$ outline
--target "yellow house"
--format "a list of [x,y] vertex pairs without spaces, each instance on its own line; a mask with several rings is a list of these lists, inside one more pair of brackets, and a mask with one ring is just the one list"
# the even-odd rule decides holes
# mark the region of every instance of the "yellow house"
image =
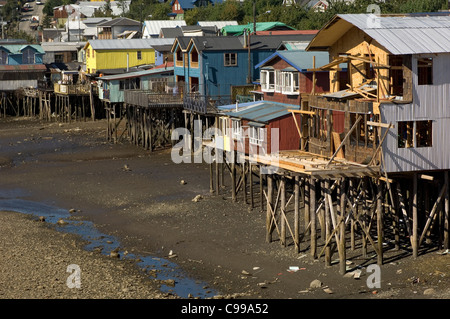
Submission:
[[141,65],[155,64],[155,51],[152,46],[157,44],[153,41],[158,39],[113,39],[111,40],[91,40],[87,42],[84,48],[85,53],[86,73],[94,73],[98,70],[107,69],[124,69]]

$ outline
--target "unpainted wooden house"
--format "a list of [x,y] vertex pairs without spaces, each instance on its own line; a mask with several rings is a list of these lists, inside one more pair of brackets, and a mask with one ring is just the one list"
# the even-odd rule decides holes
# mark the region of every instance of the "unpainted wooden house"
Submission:
[[[376,159],[381,162],[383,156],[386,173],[432,170],[444,170],[450,168],[450,149],[445,138],[450,119],[448,96],[450,89],[450,13],[441,14],[382,16],[373,21],[373,16],[366,14],[350,14],[338,15],[325,25],[311,42],[306,50],[326,50],[330,53],[331,62],[319,69],[330,70],[330,87],[331,93],[311,98],[308,107],[345,112],[345,132],[349,131],[357,121],[358,116],[362,117],[345,146],[345,157],[356,162],[363,162],[372,156],[377,146],[382,142],[381,152]],[[349,75],[342,76],[342,71],[337,65],[347,62]],[[385,132],[389,124],[393,125]],[[331,143],[329,138],[324,143]]]

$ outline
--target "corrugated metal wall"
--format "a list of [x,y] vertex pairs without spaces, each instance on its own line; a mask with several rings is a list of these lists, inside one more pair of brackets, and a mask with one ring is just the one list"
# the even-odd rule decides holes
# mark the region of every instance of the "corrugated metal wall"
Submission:
[[[395,129],[390,129],[383,146],[383,150],[387,172],[402,172],[426,170],[450,169],[450,53],[445,54],[429,55],[429,57],[433,57],[433,85],[418,85],[417,66],[417,59],[426,56],[418,55],[412,57],[413,84],[413,103],[409,104],[381,104],[380,109],[382,122],[386,123],[390,122],[395,125]],[[432,120],[432,147],[426,147],[398,148],[398,121],[418,121],[420,120]]]

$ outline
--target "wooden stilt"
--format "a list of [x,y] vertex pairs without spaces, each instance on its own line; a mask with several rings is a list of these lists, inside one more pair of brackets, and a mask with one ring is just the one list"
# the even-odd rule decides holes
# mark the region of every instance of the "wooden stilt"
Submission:
[[443,249],[448,249],[450,248],[449,233],[449,220],[450,202],[449,197],[450,199],[449,192],[450,192],[449,187],[449,173],[447,169],[444,174],[444,181],[446,188],[445,196],[444,209],[444,224],[443,245]]
[[233,158],[233,162],[231,164],[231,177],[232,195],[232,201],[235,202],[236,202],[236,163],[235,165],[236,158]]
[[[325,217],[324,215],[325,222],[326,238],[329,238],[331,234],[331,229],[332,229],[331,225],[330,214],[330,209],[328,197],[331,196],[329,187],[330,185],[329,180],[325,180],[324,185],[324,195]],[[325,243],[326,247],[325,248],[325,266],[327,267],[331,266],[331,248],[329,244]]]
[[417,208],[418,202],[417,197],[418,181],[418,177],[417,173],[414,173],[413,178],[413,183],[412,204],[412,211],[413,219],[412,236],[411,241],[413,253],[413,257],[416,258],[418,257],[418,206]]
[[308,226],[310,223],[310,179],[306,178],[305,177],[304,192],[304,225],[305,231],[304,229],[305,235],[311,234],[310,233],[310,229]]
[[272,210],[273,198],[273,178],[271,174],[267,174],[267,201],[266,208],[267,206],[266,219],[266,242],[269,243],[272,241],[271,227],[272,215],[271,208]]
[[253,185],[253,164],[249,162],[249,185],[250,199],[250,203],[252,210],[254,207],[254,202]]
[[317,244],[316,223],[316,182],[312,176],[310,179],[310,222],[311,220],[310,235],[311,247],[310,251],[313,258],[316,258],[317,248]]
[[383,221],[382,214],[383,216],[382,194],[382,185],[379,179],[377,182],[377,237],[378,250],[377,259],[377,263],[380,267],[383,263]]
[[345,181],[346,180],[342,179],[338,188],[338,195],[337,199],[338,199],[337,203],[339,220],[338,219],[339,227],[339,240],[337,244],[339,245],[339,255],[340,275],[344,275],[346,271],[346,256],[345,233],[345,225],[344,221],[345,211]]
[[281,212],[280,225],[281,223],[280,229],[281,227],[280,236],[280,242],[282,246],[286,247],[286,222],[285,218],[282,217],[286,215],[286,179],[284,175],[282,175],[281,178],[279,187],[281,188],[280,192],[280,208]]
[[294,180],[294,240],[296,248],[296,250],[297,254],[300,250],[300,246],[299,233],[300,232],[299,227],[299,208],[300,202],[299,204],[300,196],[300,177],[297,175]]

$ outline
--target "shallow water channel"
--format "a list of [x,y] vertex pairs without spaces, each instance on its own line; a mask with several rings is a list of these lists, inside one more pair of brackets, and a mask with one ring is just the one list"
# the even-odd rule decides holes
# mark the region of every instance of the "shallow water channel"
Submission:
[[[101,233],[91,221],[71,220],[69,210],[57,207],[40,202],[31,201],[21,198],[25,193],[20,190],[0,190],[0,211],[11,211],[33,215],[37,218],[41,216],[45,217],[45,221],[55,225],[56,230],[63,232],[76,234],[89,243],[84,248],[89,251],[100,250],[104,255],[109,255],[111,251],[121,246],[119,240],[113,236]],[[166,293],[170,292],[182,298],[186,298],[190,295],[200,298],[209,298],[219,293],[207,287],[207,283],[193,279],[175,263],[167,259],[154,256],[139,255],[128,253],[119,250],[120,259],[138,260],[137,265],[144,270],[152,270],[152,277],[160,280],[175,279],[175,286],[161,285],[161,291]],[[66,223],[65,225],[60,225],[56,222],[62,218]]]

